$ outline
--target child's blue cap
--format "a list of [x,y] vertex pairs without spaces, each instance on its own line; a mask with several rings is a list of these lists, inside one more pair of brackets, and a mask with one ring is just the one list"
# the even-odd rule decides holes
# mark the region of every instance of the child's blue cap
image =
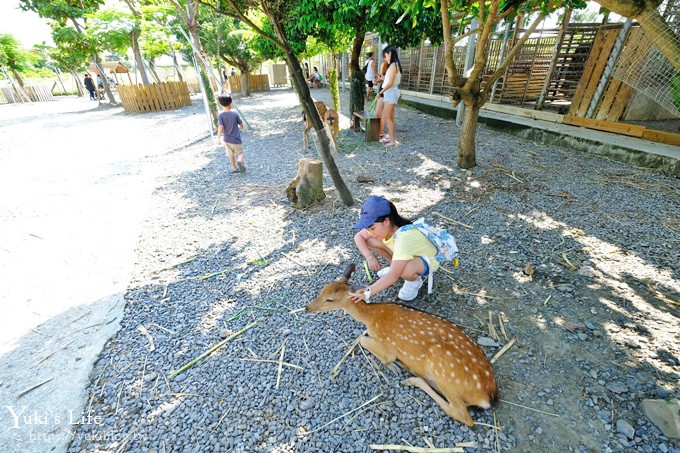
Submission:
[[353,228],[360,229],[368,228],[370,226],[380,217],[388,216],[391,212],[390,204],[388,200],[379,196],[370,196],[362,205],[359,219]]

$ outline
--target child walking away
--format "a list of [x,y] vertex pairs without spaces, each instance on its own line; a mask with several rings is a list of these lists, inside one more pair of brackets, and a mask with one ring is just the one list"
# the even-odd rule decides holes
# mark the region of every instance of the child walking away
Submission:
[[219,145],[223,141],[225,146],[226,152],[233,170],[230,174],[246,173],[246,168],[244,162],[244,158],[242,142],[239,128],[243,129],[243,123],[237,113],[231,111],[233,103],[231,96],[219,96],[218,101],[224,110],[218,116],[218,127],[217,136]]

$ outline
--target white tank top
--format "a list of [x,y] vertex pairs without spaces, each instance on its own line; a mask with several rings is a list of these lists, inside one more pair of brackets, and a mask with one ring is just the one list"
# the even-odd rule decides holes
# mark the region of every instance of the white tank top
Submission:
[[[396,68],[397,70],[395,77],[394,75],[394,80],[392,85],[388,90],[394,89],[398,89],[399,85],[401,81],[401,72],[400,72],[398,67]],[[389,66],[388,69],[389,71]]]
[[365,79],[368,81],[372,81],[375,79],[375,75],[372,64],[374,60],[372,58],[368,60],[367,61],[368,65],[366,70]]

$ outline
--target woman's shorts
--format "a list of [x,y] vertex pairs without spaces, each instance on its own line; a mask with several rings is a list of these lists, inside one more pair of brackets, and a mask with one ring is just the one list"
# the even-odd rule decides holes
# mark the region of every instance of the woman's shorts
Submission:
[[428,262],[424,257],[420,256],[419,258],[421,259],[424,265],[424,269],[422,273],[420,274],[422,278],[423,277],[429,275],[429,273],[430,271]]
[[392,104],[396,105],[400,96],[400,93],[398,88],[391,88],[385,91],[384,92],[384,99],[386,103]]

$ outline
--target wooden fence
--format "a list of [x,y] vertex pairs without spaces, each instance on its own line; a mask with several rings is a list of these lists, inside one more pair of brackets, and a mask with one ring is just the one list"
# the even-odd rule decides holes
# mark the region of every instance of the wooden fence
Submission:
[[[267,74],[254,75],[250,74],[248,80],[250,92],[270,91],[269,78]],[[229,82],[230,86],[233,93],[237,93],[242,91],[241,80],[241,76],[229,76]]]
[[27,94],[31,101],[36,102],[41,102],[54,101],[55,99],[52,94],[51,89],[44,85],[33,85],[31,86],[27,85],[23,87],[24,92]]
[[191,101],[186,83],[182,82],[165,82],[146,85],[141,84],[137,85],[119,85],[117,90],[124,108],[126,112],[139,113],[176,109],[182,107],[191,105]]

